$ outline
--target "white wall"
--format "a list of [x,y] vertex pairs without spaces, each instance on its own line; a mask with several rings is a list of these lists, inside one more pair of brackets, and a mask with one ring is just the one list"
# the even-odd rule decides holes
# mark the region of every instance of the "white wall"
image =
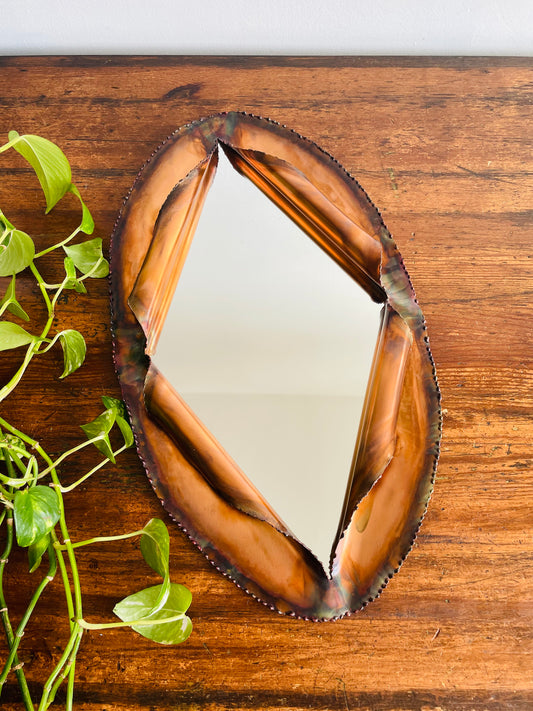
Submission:
[[533,0],[222,0],[23,0],[0,0],[0,54],[7,55],[71,53],[76,54],[323,54],[516,55],[533,55]]

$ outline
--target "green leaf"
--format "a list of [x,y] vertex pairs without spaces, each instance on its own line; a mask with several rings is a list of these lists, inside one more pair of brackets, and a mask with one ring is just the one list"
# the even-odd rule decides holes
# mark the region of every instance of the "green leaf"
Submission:
[[22,320],[29,321],[29,317],[16,298],[15,285],[15,276],[14,274],[4,296],[0,302],[0,308],[7,304],[7,310]]
[[154,613],[164,605],[170,592],[169,557],[169,537],[167,529],[164,523],[159,519],[151,519],[143,529],[140,544],[141,552],[145,560],[151,568],[161,575],[164,579],[163,583],[160,587],[160,598],[154,603],[152,611]]
[[117,415],[116,422],[122,434],[124,441],[124,445],[127,447],[131,447],[134,442],[134,437],[132,429],[129,423],[126,419],[121,417]]
[[1,209],[0,210],[0,227],[2,228],[0,237],[2,237],[3,236],[5,231],[12,230],[16,229],[14,225],[9,221]]
[[80,227],[81,231],[89,235],[93,233],[94,229],[94,221],[90,212],[83,200],[79,191],[75,185],[71,184],[69,188],[70,192],[74,194],[79,200],[81,204],[82,208],[82,221]]
[[[74,262],[70,257],[66,256],[64,259],[64,265],[65,273],[70,282],[75,281],[77,280],[77,276]],[[70,285],[70,283],[67,285],[67,289]]]
[[16,436],[5,432],[2,436],[2,443],[6,443],[12,445],[21,449],[28,453],[27,446],[23,440]]
[[37,340],[37,337],[29,333],[19,325],[6,321],[2,321],[0,324],[0,351],[10,350],[22,346],[27,345]]
[[129,423],[127,412],[123,402],[115,398],[108,396],[102,396],[102,402],[107,409],[112,409],[116,414],[116,422],[120,429],[123,436],[125,446],[128,447],[132,446],[134,442],[133,432]]
[[134,442],[133,432],[129,423],[126,409],[122,401],[108,396],[102,396],[102,402],[106,408],[114,410],[116,413],[116,422],[122,434],[124,441],[125,447],[131,447]]
[[103,439],[94,443],[97,449],[115,464],[115,460],[108,434],[113,426],[116,418],[116,413],[112,410],[108,409],[91,422],[81,426],[89,440],[103,434]]
[[0,276],[2,277],[14,275],[22,271],[31,264],[35,254],[35,247],[33,241],[30,236],[20,230],[10,229],[4,233],[0,243]]
[[[129,596],[117,604],[114,608],[114,612],[123,622],[131,622],[131,627],[144,637],[161,644],[178,644],[184,642],[192,632],[192,621],[184,614],[190,606],[192,595],[186,587],[178,584],[171,584],[169,595],[163,607],[156,612],[152,614],[153,606],[160,597],[161,589],[160,585],[147,588]],[[164,624],[164,620],[183,614],[184,618]],[[153,625],[134,623],[147,619],[155,621]]]
[[65,194],[69,190],[71,183],[71,171],[69,163],[66,157],[59,147],[47,139],[34,135],[20,135],[15,131],[9,131],[9,141],[19,138],[12,147],[27,160],[33,168],[38,178],[45,196],[48,213]]
[[88,293],[83,283],[77,277],[75,265],[73,261],[70,257],[65,257],[64,262],[64,266],[66,275],[68,279],[67,283],[65,284],[65,288],[69,289],[73,289],[79,293]]
[[29,546],[28,551],[29,572],[32,573],[41,565],[42,558],[48,547],[50,539],[50,534],[47,533]]
[[57,495],[50,487],[38,485],[37,486],[17,491],[14,500],[14,518],[17,541],[20,547],[26,547],[36,542],[52,529],[60,518],[60,509]]
[[126,411],[124,403],[120,400],[116,398],[109,396],[102,396],[101,398],[102,402],[106,408],[113,410],[122,417],[126,417]]
[[27,322],[31,319],[16,299],[8,304],[7,310],[17,317]]
[[84,274],[88,274],[91,270],[95,269],[91,274],[91,278],[99,278],[107,276],[109,272],[109,265],[107,261],[103,256],[101,238],[95,238],[82,243],[73,245],[64,245],[63,248],[68,256],[72,259],[76,267]]
[[169,536],[167,528],[163,522],[159,519],[151,519],[144,527],[140,542],[141,553],[149,566],[165,579],[169,572]]
[[63,378],[69,375],[81,366],[85,359],[86,351],[86,345],[83,336],[77,331],[73,329],[68,329],[58,334],[63,349],[64,359],[64,371],[60,377]]

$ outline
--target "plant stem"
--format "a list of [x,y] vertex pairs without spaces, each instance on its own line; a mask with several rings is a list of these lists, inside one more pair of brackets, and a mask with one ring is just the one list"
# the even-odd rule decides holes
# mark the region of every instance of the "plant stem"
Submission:
[[5,144],[0,147],[0,153],[1,153],[7,150],[13,146],[13,145],[19,141],[20,137],[18,136],[14,139]]
[[[88,545],[95,543],[108,542],[127,539],[135,537],[143,534],[144,533],[143,529],[130,533],[112,536],[96,537],[82,541],[71,544],[73,549],[79,548]],[[58,544],[55,549],[61,550],[65,550],[65,546]]]
[[[64,487],[60,485],[60,491],[63,493],[67,493],[73,490],[100,469],[106,464],[111,461],[108,457],[102,461],[92,469],[69,486]],[[115,458],[126,449],[128,448],[127,445],[123,445],[122,447],[112,453]]]
[[[10,492],[1,485],[0,486],[0,497],[2,500],[5,506],[9,507],[7,508],[12,508],[13,504],[11,502],[14,497],[13,496]],[[10,480],[8,479],[8,481],[12,481]]]
[[[11,463],[15,465],[24,476],[26,472],[26,467],[21,461],[18,455],[11,449],[9,454],[10,454]],[[8,471],[12,471],[12,467],[11,470],[8,466]],[[28,454],[23,455],[28,457]]]
[[[22,477],[17,477],[0,475],[0,480],[6,485],[15,488],[20,488],[27,484],[36,483],[38,469],[38,465],[35,456],[30,454],[22,448],[21,448],[10,443],[0,446],[0,449],[4,450],[17,466],[23,475]],[[16,454],[18,453],[28,458],[28,462],[25,467]],[[33,476],[30,474],[33,470]]]
[[[11,552],[13,541],[13,518],[9,513],[6,519],[7,532],[6,543],[0,563],[0,597],[1,615],[5,633],[10,650],[15,640],[3,589],[3,576],[4,570]],[[15,672],[26,710],[27,711],[34,711],[34,707],[23,669],[22,669],[16,652],[12,662],[17,667]]]
[[160,618],[154,619],[146,618],[142,618],[138,620],[125,621],[109,623],[90,623],[82,619],[77,619],[78,624],[85,629],[92,630],[96,630],[118,628],[136,626],[153,626],[162,624],[166,624],[184,619],[186,613],[180,613],[180,614],[166,618]]
[[82,634],[80,634],[75,643],[71,658],[69,662],[70,666],[69,676],[67,690],[66,707],[66,711],[72,711],[73,705],[73,698],[75,675],[75,670],[77,653],[82,639]]
[[8,396],[14,389],[20,381],[33,357],[37,352],[40,343],[48,334],[51,328],[54,318],[54,307],[64,287],[65,282],[59,287],[51,302],[46,291],[44,280],[37,269],[33,260],[29,266],[38,284],[47,308],[48,314],[48,318],[40,336],[35,338],[29,346],[22,364],[11,379],[0,391],[0,402]]
[[37,711],[43,711],[50,705],[49,697],[52,691],[56,679],[67,662],[71,653],[75,647],[78,639],[83,635],[83,631],[79,625],[75,625],[68,642],[59,661],[49,677],[43,689],[43,692],[39,706]]
[[0,425],[34,449],[48,465],[53,486],[57,494],[60,511],[59,523],[70,566],[72,578],[72,585],[74,592],[73,600],[67,573],[61,557],[59,563],[65,588],[67,591],[67,604],[70,596],[69,613],[74,622],[71,626],[71,637],[58,664],[47,681],[39,707],[39,711],[48,707],[46,702],[56,677],[68,658],[69,654],[75,644],[78,634],[81,638],[83,631],[77,621],[83,616],[82,607],[81,588],[76,560],[66,523],[63,497],[60,490],[60,483],[55,469],[52,460],[39,443],[14,427],[0,417]]
[[65,245],[73,239],[81,230],[81,225],[75,229],[68,237],[52,246],[35,254],[34,259],[40,258],[48,253]]
[[29,457],[31,456],[24,448],[10,442],[2,442],[2,448],[7,451],[11,454],[12,453],[18,454],[24,457]]
[[1,317],[8,308],[12,302],[11,301],[7,301],[1,306],[0,307],[0,315]]
[[[74,607],[70,582],[66,566],[57,536],[54,530],[52,530],[51,535],[52,541],[57,552],[57,557],[63,584],[65,592],[68,615],[70,620],[72,620],[74,616]],[[72,621],[70,624],[71,632],[73,627]]]
[[15,374],[11,379],[0,391],[0,402],[6,398],[14,389],[20,381],[30,362],[34,355],[35,341],[28,346],[23,362]]
[[47,705],[48,708],[53,703],[57,691],[67,676],[68,676],[67,694],[66,701],[66,711],[71,711],[72,709],[75,671],[76,658],[82,637],[80,634],[77,638],[71,651],[67,662],[63,670],[53,685]]
[[14,641],[11,645],[10,653],[7,659],[2,673],[0,676],[0,688],[2,687],[6,679],[16,657],[18,647],[26,626],[36,605],[39,598],[48,584],[54,579],[57,569],[57,561],[53,545],[50,543],[48,547],[49,567],[47,574],[36,589],[16,631]]
[[[77,653],[84,633],[81,586],[75,549],[92,543],[122,540],[143,534],[145,529],[116,536],[98,537],[76,543],[71,542],[66,520],[63,493],[71,491],[128,447],[126,443],[131,437],[127,424],[117,414],[118,424],[124,438],[124,445],[114,452],[105,431],[60,455],[54,462],[36,440],[19,431],[0,417],[0,527],[5,524],[7,532],[5,551],[0,561],[0,611],[8,643],[8,656],[0,671],[0,692],[12,670],[16,672],[26,711],[35,711],[22,667],[17,656],[21,639],[46,587],[54,578],[59,567],[67,604],[70,635],[59,660],[45,683],[37,711],[45,711],[53,702],[62,683],[67,680],[66,711],[72,711]],[[22,339],[24,343],[23,356],[10,380],[0,387],[0,402],[10,395],[20,382],[34,357],[51,350],[60,339],[65,353],[65,370],[61,378],[70,373],[68,338],[62,339],[63,332],[52,335],[56,307],[64,289],[74,289],[78,292],[87,292],[83,280],[105,276],[109,264],[101,252],[101,241],[95,240],[92,247],[98,244],[98,259],[84,274],[75,261],[76,248],[66,247],[80,232],[92,234],[94,222],[75,185],[71,182],[70,167],[64,164],[64,155],[40,148],[37,136],[21,136],[11,131],[12,140],[0,147],[1,154],[22,140],[33,150],[33,157],[23,154],[37,174],[46,198],[48,213],[67,189],[79,199],[82,209],[82,223],[61,241],[34,254],[29,267],[41,294],[47,314],[44,324],[32,327],[41,334],[32,333]],[[26,493],[47,475],[51,478],[50,486],[54,489],[59,510],[58,524],[47,531],[49,565],[47,573],[34,590],[30,601],[14,633],[4,595],[3,579],[7,561],[15,542],[13,508],[17,513],[16,528],[20,534],[18,502],[21,490]],[[62,487],[58,474],[58,466],[73,454],[94,443],[106,458],[70,486]],[[39,258],[63,247],[66,253],[64,263],[66,275],[59,284],[50,284],[45,281],[36,265]],[[8,310],[21,319],[29,321],[29,317],[17,300],[14,273],[10,285],[0,301],[0,320]],[[0,259],[15,228],[0,210]],[[141,620],[140,624],[157,624],[182,619],[184,615],[163,621]],[[165,574],[165,582],[159,600],[165,600],[170,582]],[[31,551],[30,566],[36,567],[40,562]],[[130,626],[129,622],[95,628]],[[13,436],[3,436],[2,427]],[[116,421],[109,418],[111,428]],[[46,182],[54,188],[48,191]],[[78,278],[76,270],[83,273]],[[99,444],[103,439],[105,446]]]
[[[102,434],[94,437],[81,443],[73,448],[65,452],[52,463],[49,467],[39,473],[39,479],[50,473],[52,469],[57,469],[58,465],[62,463],[68,457],[84,448],[104,439],[106,434]],[[103,462],[106,463],[111,460],[107,459]]]

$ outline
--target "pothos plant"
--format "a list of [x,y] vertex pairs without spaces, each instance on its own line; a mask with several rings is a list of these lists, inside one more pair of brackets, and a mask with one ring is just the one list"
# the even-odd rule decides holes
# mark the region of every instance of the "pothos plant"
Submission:
[[[3,549],[0,553],[0,613],[7,642],[7,658],[0,665],[0,693],[11,673],[16,675],[26,710],[34,711],[35,707],[25,676],[20,647],[22,637],[44,591],[58,577],[64,589],[68,617],[65,622],[70,632],[65,648],[44,683],[37,708],[42,711],[51,705],[60,686],[66,681],[66,709],[72,708],[77,653],[85,630],[127,626],[153,641],[168,644],[184,642],[193,628],[186,614],[192,596],[186,587],[171,582],[169,572],[169,536],[164,522],[153,518],[140,530],[120,535],[100,536],[78,541],[71,539],[67,524],[64,497],[133,444],[133,436],[122,401],[103,396],[104,411],[94,420],[81,426],[86,440],[62,454],[54,455],[46,451],[37,433],[24,432],[0,416],[0,536],[3,540]],[[67,377],[83,364],[87,347],[83,336],[76,328],[53,332],[56,312],[61,294],[68,289],[85,295],[88,280],[107,276],[109,267],[102,251],[102,240],[98,238],[79,240],[80,235],[92,235],[94,228],[93,218],[72,180],[70,165],[64,153],[52,142],[36,135],[20,135],[12,130],[0,153],[13,148],[32,166],[44,193],[47,214],[68,192],[77,197],[81,210],[81,222],[72,233],[60,241],[37,251],[32,237],[15,227],[0,208],[0,276],[5,287],[0,303],[0,351],[15,349],[23,354],[15,372],[7,382],[0,384],[0,402],[12,394],[31,362],[55,347],[62,347],[64,366],[61,378]],[[79,547],[140,536],[140,550],[147,564],[161,576],[163,582],[128,596],[113,608],[120,621],[97,623],[87,621],[83,614],[83,598],[76,556]],[[4,585],[10,572],[8,564],[14,545],[27,549],[29,574],[36,578],[31,599],[21,618],[15,621],[11,616]],[[44,327],[31,327],[30,317],[16,297],[16,279],[22,271],[35,280],[47,313]],[[63,477],[71,456],[88,446],[94,446],[102,458],[88,471],[67,485]],[[48,283],[41,273],[43,258],[55,250],[63,253],[64,277],[57,283]],[[121,445],[115,450],[112,443],[117,436]]]

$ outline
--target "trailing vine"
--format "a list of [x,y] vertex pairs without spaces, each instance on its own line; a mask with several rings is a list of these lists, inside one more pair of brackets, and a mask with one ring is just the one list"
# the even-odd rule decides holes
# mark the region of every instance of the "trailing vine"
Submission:
[[[52,704],[61,685],[66,684],[66,709],[72,709],[74,690],[76,659],[85,630],[127,626],[155,642],[170,644],[183,642],[190,634],[193,625],[186,614],[192,596],[186,587],[171,582],[169,567],[169,536],[166,526],[158,519],[151,519],[141,530],[113,536],[95,536],[87,540],[75,541],[70,536],[66,518],[64,497],[132,445],[133,434],[122,402],[112,397],[102,397],[104,409],[93,421],[80,425],[86,440],[56,457],[49,453],[35,434],[23,432],[0,415],[0,537],[4,541],[0,556],[0,613],[7,643],[7,658],[0,662],[0,697],[6,680],[15,673],[26,711],[43,711]],[[83,364],[87,352],[84,336],[74,328],[53,332],[60,295],[69,290],[85,295],[88,280],[107,277],[109,265],[103,254],[101,238],[77,240],[80,235],[92,236],[94,220],[72,179],[70,164],[58,146],[44,138],[11,131],[0,153],[13,149],[23,156],[36,173],[45,197],[47,214],[68,193],[74,194],[80,204],[81,220],[73,232],[61,240],[38,251],[32,237],[14,226],[0,208],[0,276],[6,288],[0,301],[0,351],[14,350],[23,354],[16,370],[5,383],[0,383],[0,402],[12,395],[31,363],[58,345],[62,348],[64,365],[60,378],[66,378]],[[163,582],[130,595],[115,605],[114,612],[119,620],[103,623],[88,622],[83,616],[83,598],[76,555],[80,547],[140,536],[140,550],[147,564],[161,576]],[[57,577],[64,589],[68,617],[65,622],[69,630],[68,641],[44,683],[39,700],[32,698],[20,656],[21,640],[45,590]],[[5,593],[9,559],[15,546],[27,549],[29,575],[36,577],[31,600],[19,620],[13,620]],[[32,275],[47,311],[44,326],[31,328],[32,321],[16,296],[17,276],[23,272]],[[67,485],[62,474],[68,466],[68,459],[87,447],[95,447],[101,457],[96,465]],[[42,258],[57,250],[63,255],[64,277],[57,283],[48,283],[43,276]]]

